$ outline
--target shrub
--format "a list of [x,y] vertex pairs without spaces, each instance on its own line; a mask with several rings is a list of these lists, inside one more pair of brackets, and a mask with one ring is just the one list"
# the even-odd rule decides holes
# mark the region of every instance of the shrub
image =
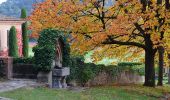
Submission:
[[14,26],[12,26],[9,32],[9,56],[14,57],[18,57],[18,48],[16,34],[17,34],[16,29]]
[[47,72],[51,70],[52,63],[55,57],[55,53],[56,49],[55,47],[56,39],[60,38],[62,42],[63,40],[64,45],[63,50],[63,66],[65,67],[69,66],[70,62],[70,47],[68,43],[67,44],[67,39],[65,38],[67,38],[62,31],[57,30],[53,29],[44,29],[44,30],[40,32],[40,36],[38,40],[38,45],[35,47],[33,49],[35,59],[35,63],[37,67],[37,68],[39,71],[43,71]]

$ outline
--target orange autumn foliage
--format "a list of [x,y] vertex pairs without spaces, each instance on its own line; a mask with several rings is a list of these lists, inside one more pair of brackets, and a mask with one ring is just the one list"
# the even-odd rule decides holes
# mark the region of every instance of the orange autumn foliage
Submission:
[[[72,43],[72,51],[77,54],[81,53],[85,53],[87,51],[95,49],[96,55],[97,53],[99,58],[102,54],[102,57],[106,56],[111,57],[129,53],[133,51],[132,56],[135,57],[139,54],[143,53],[143,49],[145,48],[145,35],[149,35],[151,40],[153,44],[153,49],[161,45],[165,47],[166,49],[170,48],[169,44],[170,40],[169,30],[170,12],[165,9],[164,5],[157,6],[155,1],[153,0],[150,9],[149,7],[146,11],[142,11],[142,4],[137,0],[120,0],[109,6],[108,7],[106,3],[110,0],[103,0],[99,1],[95,0],[85,0],[81,1],[77,0],[46,0],[46,1],[35,5],[35,8],[31,15],[29,19],[32,23],[31,28],[33,31],[33,35],[36,36],[42,29],[49,28],[55,28],[60,30],[64,30],[67,33],[71,33],[72,38],[70,40]],[[164,32],[164,37],[165,38],[161,39],[161,32]],[[160,22],[160,18],[163,18],[162,22]],[[129,45],[127,46],[121,46],[119,45]],[[159,16],[156,15],[159,14]]]

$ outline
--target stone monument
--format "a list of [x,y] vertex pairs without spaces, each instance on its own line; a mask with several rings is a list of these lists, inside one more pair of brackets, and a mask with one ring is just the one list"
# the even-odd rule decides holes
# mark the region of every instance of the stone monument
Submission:
[[66,77],[70,74],[70,70],[69,67],[65,66],[63,66],[63,49],[64,45],[63,41],[59,38],[57,38],[56,41],[56,46],[54,47],[56,47],[55,51],[56,49],[55,55],[55,59],[54,59],[51,67],[51,71],[49,72],[39,72],[37,76],[38,82],[48,83],[46,84],[48,84],[50,88],[66,88],[67,86],[66,81]]
[[62,60],[63,56],[62,57],[63,48],[64,44],[61,39],[58,38],[56,41],[56,54],[55,58],[53,62],[52,71],[52,82],[51,87],[54,88],[65,88],[67,87],[66,80],[66,75],[67,77],[70,73],[70,71],[69,67],[65,66],[62,66],[63,58]]

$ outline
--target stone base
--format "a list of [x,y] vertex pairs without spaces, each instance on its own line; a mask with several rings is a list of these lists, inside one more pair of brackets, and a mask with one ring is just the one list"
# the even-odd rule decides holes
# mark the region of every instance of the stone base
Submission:
[[67,88],[66,80],[66,76],[60,77],[54,77],[53,75],[53,77],[52,81],[53,79],[52,84],[52,88]]
[[51,71],[49,72],[39,72],[37,76],[37,82],[42,83],[48,84],[49,87],[52,87],[52,72]]

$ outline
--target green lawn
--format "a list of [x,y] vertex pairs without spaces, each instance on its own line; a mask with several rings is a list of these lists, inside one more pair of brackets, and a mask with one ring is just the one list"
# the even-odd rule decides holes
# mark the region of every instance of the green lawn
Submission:
[[164,87],[150,88],[144,87],[140,85],[137,85],[133,86],[119,86],[101,87],[96,87],[88,89],[87,89],[84,91],[80,92],[69,90],[59,90],[44,88],[24,88],[9,92],[4,93],[0,93],[0,96],[11,98],[15,100],[158,100],[158,98],[163,96],[164,93],[169,93],[170,91],[170,87],[168,86]]

